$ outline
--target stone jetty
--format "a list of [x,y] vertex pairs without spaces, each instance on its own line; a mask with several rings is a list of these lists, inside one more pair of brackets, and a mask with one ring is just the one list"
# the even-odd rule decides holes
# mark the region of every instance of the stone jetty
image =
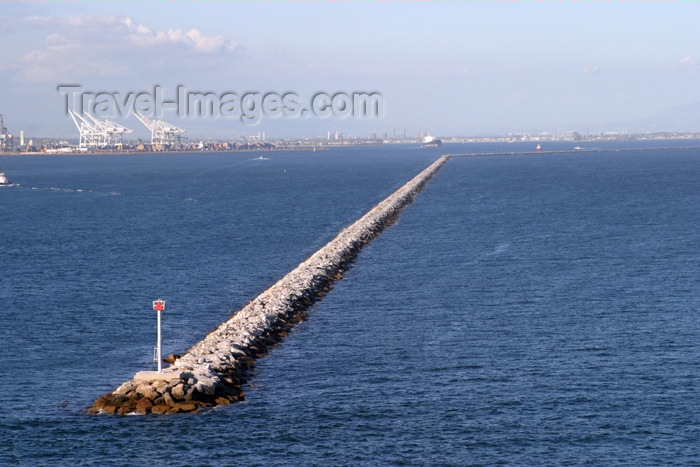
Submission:
[[256,359],[266,354],[267,350],[285,338],[293,326],[305,318],[308,308],[330,290],[334,281],[341,278],[348,265],[365,245],[395,221],[404,207],[412,202],[415,197],[448,160],[450,156],[442,156],[403,186],[381,202],[353,224],[343,230],[332,240],[240,310],[181,356],[169,356],[171,364],[160,373],[153,371],[140,372],[112,392],[99,397],[87,412],[93,414],[168,414],[200,411],[206,407],[229,404],[245,397],[242,387],[250,374]]

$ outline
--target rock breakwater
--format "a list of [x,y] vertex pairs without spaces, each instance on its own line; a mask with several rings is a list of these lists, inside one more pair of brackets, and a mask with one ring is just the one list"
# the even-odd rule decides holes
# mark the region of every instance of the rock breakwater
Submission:
[[171,357],[172,364],[161,373],[150,371],[140,372],[112,392],[102,396],[95,401],[87,413],[132,414],[165,414],[200,411],[204,407],[229,404],[245,397],[242,388],[257,358],[266,354],[267,350],[285,338],[293,326],[305,318],[307,308],[329,291],[334,281],[338,280],[363,247],[397,219],[402,209],[413,201],[415,197],[448,160],[450,156],[442,156],[419,174],[377,205],[311,256],[245,306],[180,357]]

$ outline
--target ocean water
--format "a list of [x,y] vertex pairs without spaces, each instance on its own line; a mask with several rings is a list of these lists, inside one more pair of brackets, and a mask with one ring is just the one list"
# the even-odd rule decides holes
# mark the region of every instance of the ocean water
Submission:
[[[0,465],[33,465],[697,465],[700,457],[699,364],[700,152],[696,149],[455,158],[444,167],[394,225],[364,249],[345,276],[283,343],[259,360],[244,402],[194,415],[137,417],[89,416],[83,413],[100,394],[109,392],[141,370],[154,368],[155,316],[149,303],[160,295],[169,303],[163,318],[164,354],[185,350],[441,154],[530,150],[532,145],[447,145],[426,151],[407,146],[347,148],[318,152],[251,154],[190,154],[137,156],[3,157],[0,163],[18,187],[0,188],[0,244],[3,269],[0,285]],[[568,143],[552,143],[543,149],[570,149]],[[608,143],[622,149],[634,143]]]

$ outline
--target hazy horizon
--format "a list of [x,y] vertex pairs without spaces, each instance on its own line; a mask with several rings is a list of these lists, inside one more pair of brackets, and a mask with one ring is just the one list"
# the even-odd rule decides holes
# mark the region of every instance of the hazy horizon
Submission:
[[[555,127],[580,131],[624,125],[651,118],[648,128],[685,131],[700,122],[700,30],[696,27],[700,6],[697,2],[659,2],[637,1],[584,2],[566,1],[518,2],[176,2],[140,4],[126,3],[5,3],[0,18],[0,37],[5,45],[0,53],[0,111],[10,132],[59,137],[78,135],[73,122],[64,110],[65,96],[56,90],[59,85],[79,85],[87,92],[140,93],[159,86],[172,95],[178,85],[194,91],[213,94],[294,93],[303,108],[316,93],[376,93],[382,96],[382,115],[373,118],[279,116],[260,119],[255,125],[230,117],[179,118],[175,112],[164,111],[161,118],[187,129],[190,136],[220,138],[264,132],[271,137],[303,136],[322,137],[329,131],[363,135],[406,130],[407,134],[468,135],[528,132]],[[146,134],[134,116],[112,120]]]

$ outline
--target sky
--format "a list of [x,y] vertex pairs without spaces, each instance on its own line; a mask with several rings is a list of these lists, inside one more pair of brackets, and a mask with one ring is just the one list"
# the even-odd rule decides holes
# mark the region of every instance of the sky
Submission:
[[[11,134],[77,137],[76,128],[66,110],[81,99],[93,113],[135,130],[137,136],[147,135],[144,128],[129,111],[138,93],[154,95],[157,86],[163,99],[174,101],[179,92],[212,93],[218,115],[199,115],[171,105],[141,108],[149,117],[160,118],[186,129],[189,138],[226,138],[263,132],[269,137],[326,136],[329,131],[362,136],[398,132],[461,136],[534,132],[549,128],[582,131],[605,123],[633,121],[672,108],[700,103],[700,1],[608,0],[312,1],[230,1],[82,2],[2,2],[0,9],[0,111]],[[354,114],[356,107],[342,108],[356,94],[380,96],[377,115]],[[327,107],[312,108],[314,95],[328,95]],[[89,94],[102,96],[101,106],[94,107]],[[263,111],[262,96],[272,94],[268,107]],[[243,104],[253,118],[243,119]],[[122,102],[115,111],[107,101]]]

